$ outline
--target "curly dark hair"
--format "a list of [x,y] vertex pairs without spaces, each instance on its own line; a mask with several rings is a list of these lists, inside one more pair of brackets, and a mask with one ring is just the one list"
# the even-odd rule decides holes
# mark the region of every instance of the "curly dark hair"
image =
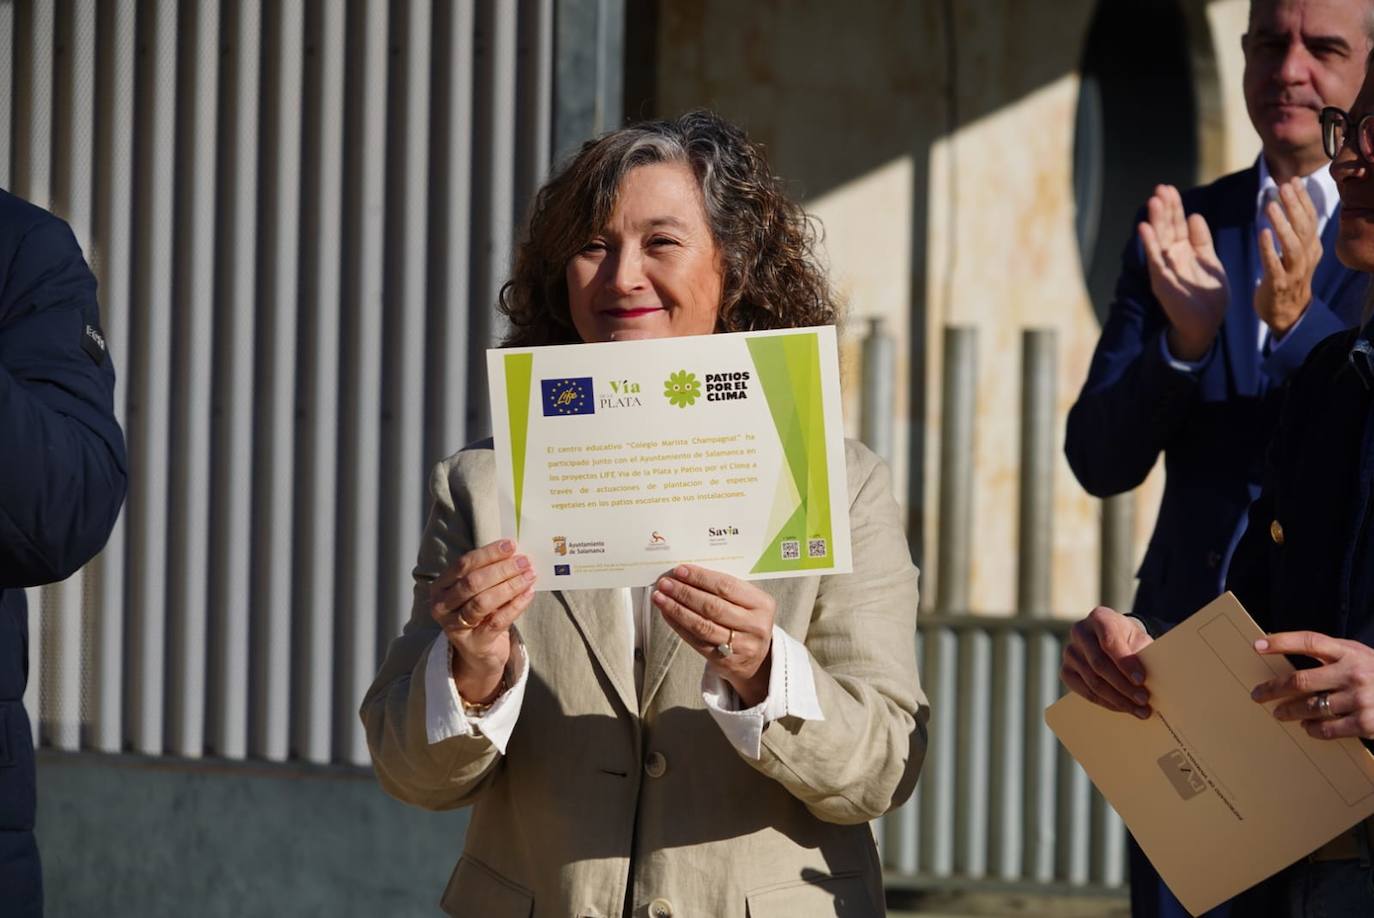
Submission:
[[717,332],[732,332],[834,324],[838,311],[833,291],[815,253],[819,233],[813,219],[785,194],[781,180],[772,175],[761,149],[749,140],[742,130],[711,111],[694,111],[672,120],[646,122],[613,131],[588,142],[537,194],[516,256],[513,276],[501,289],[499,309],[511,322],[503,346],[534,346],[580,342],[570,317],[565,269],[569,261],[610,220],[623,179],[635,167],[660,163],[688,164],[699,183],[708,224],[722,256],[724,280]]

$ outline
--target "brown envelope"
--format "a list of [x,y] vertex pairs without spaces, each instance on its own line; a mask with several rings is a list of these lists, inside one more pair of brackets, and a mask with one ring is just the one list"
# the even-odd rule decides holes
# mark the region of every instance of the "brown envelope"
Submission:
[[1283,656],[1259,656],[1252,643],[1264,635],[1233,595],[1227,592],[1142,651],[1154,715],[1147,721],[1108,711],[1070,693],[1045,711],[1045,721],[1123,819],[1168,886],[1195,916],[1297,861],[1374,812],[1374,759],[1356,739],[1314,740],[1296,723],[1281,723],[1270,715],[1273,704],[1257,705],[1248,695],[1255,685],[1294,669]]

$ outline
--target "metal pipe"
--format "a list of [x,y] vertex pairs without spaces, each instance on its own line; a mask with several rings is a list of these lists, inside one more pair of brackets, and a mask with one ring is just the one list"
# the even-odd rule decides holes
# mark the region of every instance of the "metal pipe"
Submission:
[[960,642],[957,704],[959,712],[952,724],[946,720],[946,731],[952,726],[955,732],[957,763],[955,810],[955,870],[959,875],[971,878],[982,878],[987,872],[988,840],[987,836],[991,730],[991,641],[986,631],[975,631],[964,635]]
[[1012,881],[1021,879],[1024,860],[1022,837],[1024,820],[1022,783],[1025,775],[1025,742],[1026,638],[1024,634],[1011,631],[994,632],[994,654],[991,674],[992,686],[992,772],[989,788],[991,873],[999,879]]
[[890,465],[894,457],[893,434],[895,412],[894,397],[896,381],[896,341],[888,332],[883,317],[872,317],[863,343],[862,358],[862,394],[860,408],[860,438],[873,452]]
[[176,100],[177,4],[174,0],[156,0],[143,27],[142,78],[138,81],[147,94],[140,100],[139,157],[141,199],[136,206],[139,262],[134,274],[137,318],[132,327],[140,333],[126,360],[131,373],[129,454],[140,458],[130,465],[129,505],[132,571],[129,595],[129,724],[133,749],[144,755],[160,755],[164,747],[164,675],[166,660],[167,550],[170,534],[166,500],[169,484],[170,365],[175,227],[174,186],[166,178],[174,173]]
[[1100,591],[1102,603],[1114,609],[1126,611],[1132,607],[1134,592],[1134,575],[1133,571],[1134,551],[1133,540],[1135,501],[1135,493],[1124,493],[1103,500],[1101,504],[1101,568]]
[[223,40],[231,46],[225,75],[228,163],[221,174],[223,213],[220,258],[224,279],[217,301],[218,320],[215,401],[220,405],[214,463],[216,538],[211,553],[218,566],[212,577],[214,690],[212,735],[216,754],[237,759],[247,755],[250,652],[250,620],[257,597],[252,590],[252,492],[254,452],[254,360],[257,302],[257,234],[260,71],[261,0],[239,0],[232,7]]
[[[356,21],[349,22],[360,57],[353,62],[357,76],[349,103],[353,107],[350,172],[344,181],[348,205],[344,224],[350,236],[346,251],[344,366],[348,367],[341,425],[344,444],[341,585],[337,598],[342,646],[339,692],[342,697],[360,700],[375,673],[377,657],[380,507],[379,503],[382,352],[383,276],[385,193],[386,83],[388,44],[388,12],[385,0],[365,0]],[[335,731],[341,739],[338,754],[346,762],[365,766],[370,760],[362,727],[351,705],[335,708]]]
[[[97,120],[97,135],[95,229],[92,265],[98,279],[104,328],[110,354],[117,365],[113,404],[117,419],[130,431],[127,396],[133,369],[130,364],[131,287],[133,262],[133,212],[136,37],[136,10],[134,0],[98,5],[99,78],[96,83],[100,110],[109,116]],[[92,570],[98,589],[91,611],[94,618],[88,637],[93,643],[91,745],[100,752],[115,753],[123,748],[126,593],[130,511],[127,502]]]
[[1056,388],[1056,332],[1046,329],[1031,329],[1023,332],[1022,343],[1021,465],[1020,474],[1017,598],[1017,612],[1022,616],[1046,617],[1051,614],[1052,523],[1053,511],[1053,474],[1055,458]]
[[171,517],[174,534],[168,547],[170,614],[168,625],[169,648],[168,745],[176,755],[193,759],[204,754],[206,695],[207,608],[210,565],[210,491],[204,479],[212,463],[210,420],[214,411],[212,368],[214,364],[216,205],[219,97],[220,3],[208,0],[186,8],[191,19],[186,52],[179,63],[179,88],[191,101],[188,120],[179,126],[178,170],[183,177],[177,215],[175,293],[173,369],[172,412]]
[[289,758],[293,622],[293,585],[299,568],[293,557],[296,421],[301,164],[301,104],[304,46],[304,0],[283,0],[270,6],[263,61],[264,134],[262,138],[263,202],[270,202],[262,218],[259,324],[259,363],[267,369],[259,379],[257,436],[254,445],[254,529],[258,550],[254,556],[251,749],[255,756],[281,762]]
[[937,573],[937,609],[946,613],[969,611],[969,587],[971,555],[974,426],[977,392],[977,332],[974,327],[946,327],[943,341],[942,422],[940,454],[940,494]]
[[306,58],[303,157],[301,300],[302,380],[302,440],[297,458],[299,488],[295,556],[303,573],[296,596],[298,661],[304,662],[299,674],[295,732],[299,753],[306,761],[323,764],[331,760],[336,705],[335,672],[343,666],[343,657],[336,652],[335,633],[338,557],[335,552],[339,525],[340,339],[343,262],[343,184],[346,18],[344,4],[317,0],[308,7],[308,39],[317,51]]

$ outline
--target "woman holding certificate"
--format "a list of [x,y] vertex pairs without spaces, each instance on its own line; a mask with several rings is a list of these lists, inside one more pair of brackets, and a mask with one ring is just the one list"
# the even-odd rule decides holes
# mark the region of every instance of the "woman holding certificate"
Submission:
[[[679,565],[645,588],[537,591],[533,565],[500,525],[494,453],[489,443],[467,448],[440,464],[431,477],[432,509],[419,551],[412,619],[392,645],[361,710],[378,777],[389,794],[428,809],[474,806],[464,850],[441,903],[454,916],[745,917],[883,914],[881,870],[869,823],[909,797],[924,757],[928,708],[914,667],[917,579],[885,466],[860,444],[845,445],[853,573],[748,581],[695,565]],[[706,112],[635,126],[590,141],[540,193],[500,306],[512,325],[507,347],[587,343],[815,326],[836,321],[832,291],[814,256],[812,227],[741,130]]]

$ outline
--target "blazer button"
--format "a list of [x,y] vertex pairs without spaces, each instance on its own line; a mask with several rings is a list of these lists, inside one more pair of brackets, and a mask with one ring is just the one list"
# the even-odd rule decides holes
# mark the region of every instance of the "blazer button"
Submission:
[[656,898],[650,903],[649,910],[650,918],[672,918],[673,912],[672,906],[670,902],[663,898]]
[[1283,545],[1285,541],[1285,536],[1283,528],[1279,521],[1275,519],[1271,523],[1269,529],[1272,541],[1277,545]]
[[[661,777],[666,773],[667,767],[667,761],[665,756],[659,752],[655,751],[650,753],[646,758],[644,767],[647,775],[652,778],[657,778]],[[666,915],[671,914],[671,911],[663,913]],[[665,902],[666,906],[666,900],[658,900]]]

